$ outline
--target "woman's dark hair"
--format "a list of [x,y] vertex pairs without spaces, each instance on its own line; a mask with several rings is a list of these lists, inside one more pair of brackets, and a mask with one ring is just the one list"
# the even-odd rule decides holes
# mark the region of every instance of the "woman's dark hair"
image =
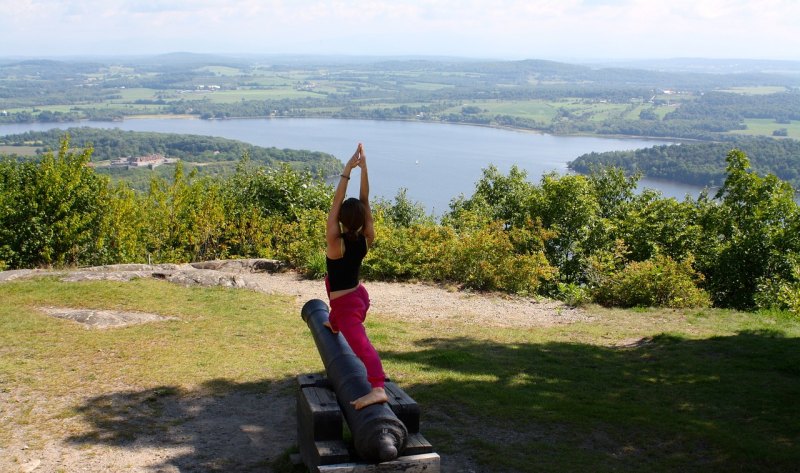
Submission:
[[349,240],[356,240],[359,232],[363,229],[366,216],[366,209],[364,205],[359,199],[351,197],[345,200],[342,204],[339,215],[339,221],[343,227],[343,236]]

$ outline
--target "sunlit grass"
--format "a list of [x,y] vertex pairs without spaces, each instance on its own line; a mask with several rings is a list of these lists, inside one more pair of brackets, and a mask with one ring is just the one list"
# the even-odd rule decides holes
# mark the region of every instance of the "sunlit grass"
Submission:
[[[93,361],[91,373],[99,382],[132,384],[146,386],[169,384],[190,388],[209,379],[223,378],[238,382],[283,378],[297,373],[314,349],[307,342],[307,331],[298,323],[299,315],[286,313],[288,305],[285,300],[248,291],[233,291],[221,289],[190,289],[148,280],[129,283],[82,283],[66,284],[50,281],[17,283],[0,286],[5,300],[14,301],[13,305],[0,307],[0,340],[5,348],[23,355],[2,363],[0,372],[11,381],[42,389],[54,395],[66,393],[85,384],[87,371],[74,369]],[[178,318],[176,320],[112,330],[88,330],[78,323],[51,318],[36,308],[47,306],[140,311]],[[274,357],[277,342],[290,344],[287,351],[303,355],[298,357]]]

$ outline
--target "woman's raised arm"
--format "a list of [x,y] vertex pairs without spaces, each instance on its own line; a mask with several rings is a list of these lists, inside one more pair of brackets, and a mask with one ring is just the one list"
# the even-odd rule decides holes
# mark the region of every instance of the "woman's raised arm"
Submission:
[[363,233],[367,241],[368,246],[371,246],[375,238],[374,224],[369,201],[369,180],[368,175],[367,162],[364,150],[362,144],[359,144],[360,157],[358,165],[361,169],[360,185],[359,200],[365,205],[365,220]]
[[360,143],[358,148],[345,165],[336,188],[331,208],[329,212],[326,224],[326,239],[329,249],[339,247],[338,239],[341,235],[341,231],[339,225],[339,216],[342,204],[345,198],[351,172],[354,168],[359,166],[361,147]]

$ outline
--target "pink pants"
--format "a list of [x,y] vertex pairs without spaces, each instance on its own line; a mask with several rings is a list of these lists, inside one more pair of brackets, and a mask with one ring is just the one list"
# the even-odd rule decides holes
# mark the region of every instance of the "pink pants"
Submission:
[[376,350],[368,339],[363,323],[366,317],[366,313],[370,305],[368,292],[362,284],[354,291],[344,295],[330,301],[331,309],[329,319],[333,331],[340,331],[355,354],[365,366],[369,383],[373,387],[383,387],[385,382],[385,374],[383,370],[381,361]]

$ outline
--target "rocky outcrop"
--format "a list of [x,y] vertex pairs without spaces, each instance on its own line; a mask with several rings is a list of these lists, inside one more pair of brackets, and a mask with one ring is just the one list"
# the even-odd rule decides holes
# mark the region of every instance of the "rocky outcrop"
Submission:
[[190,265],[196,269],[205,269],[230,272],[249,272],[253,273],[262,272],[268,272],[270,273],[279,272],[287,269],[286,264],[278,260],[264,259],[237,259],[235,260],[216,260],[193,263]]

